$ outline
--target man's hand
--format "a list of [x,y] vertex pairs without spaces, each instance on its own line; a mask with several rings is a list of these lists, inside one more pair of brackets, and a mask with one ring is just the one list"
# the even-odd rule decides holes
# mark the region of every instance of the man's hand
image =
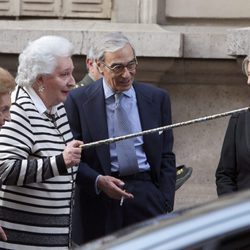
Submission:
[[129,193],[124,190],[123,191],[124,182],[119,179],[116,178],[111,176],[100,176],[98,179],[97,186],[98,188],[111,198],[116,199],[121,199],[123,196],[123,199],[130,198],[130,199],[135,197],[130,193]]
[[3,229],[2,228],[1,226],[0,228],[0,237],[3,241],[7,241],[7,237]]

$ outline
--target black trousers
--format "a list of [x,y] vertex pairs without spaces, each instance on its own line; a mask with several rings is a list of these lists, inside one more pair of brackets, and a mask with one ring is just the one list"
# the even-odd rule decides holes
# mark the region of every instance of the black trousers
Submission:
[[152,181],[149,175],[143,173],[135,176],[127,177],[118,177],[125,182],[125,189],[134,195],[134,199],[125,199],[121,207],[119,200],[109,199],[107,203],[106,233],[107,234],[112,233],[115,231],[135,223],[143,221],[162,214],[167,213],[167,207],[166,202],[162,193],[161,192]]

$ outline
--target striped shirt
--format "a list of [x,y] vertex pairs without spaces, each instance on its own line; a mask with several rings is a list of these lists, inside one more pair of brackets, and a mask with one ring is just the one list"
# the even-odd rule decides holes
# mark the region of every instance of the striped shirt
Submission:
[[70,130],[65,110],[63,104],[54,107],[55,113],[52,119],[41,112],[39,106],[25,89],[18,87],[15,93],[14,101],[11,107],[11,121],[6,123],[0,131],[0,175],[3,182],[2,191],[0,194],[0,224],[4,229],[8,238],[7,242],[0,241],[0,249],[68,249],[71,244],[71,218],[73,202],[73,194],[77,167],[67,169],[64,162],[62,154],[66,144],[73,139]]

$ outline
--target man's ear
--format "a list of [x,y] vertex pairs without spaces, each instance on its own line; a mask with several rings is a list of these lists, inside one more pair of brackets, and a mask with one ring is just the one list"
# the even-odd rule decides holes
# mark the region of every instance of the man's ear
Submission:
[[93,60],[89,58],[87,58],[86,61],[86,65],[87,69],[91,68],[89,67],[93,65]]
[[102,68],[103,65],[99,62],[101,61],[97,60],[96,63],[98,70],[100,73],[101,74],[103,74],[103,66]]

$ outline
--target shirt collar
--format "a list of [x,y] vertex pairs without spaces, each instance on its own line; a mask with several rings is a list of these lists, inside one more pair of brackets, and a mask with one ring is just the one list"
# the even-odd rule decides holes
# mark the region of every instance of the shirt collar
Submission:
[[46,107],[41,98],[40,98],[32,87],[28,86],[29,87],[24,87],[24,88],[29,95],[33,102],[39,113],[43,114],[43,113],[47,112],[51,114],[53,114],[57,116],[57,105],[52,107],[51,111],[48,111]]
[[[107,99],[115,94],[115,93],[107,83],[103,77],[103,84],[105,99]],[[131,88],[123,92],[122,93],[127,96],[130,97],[135,97],[135,91],[133,86],[131,86]]]

